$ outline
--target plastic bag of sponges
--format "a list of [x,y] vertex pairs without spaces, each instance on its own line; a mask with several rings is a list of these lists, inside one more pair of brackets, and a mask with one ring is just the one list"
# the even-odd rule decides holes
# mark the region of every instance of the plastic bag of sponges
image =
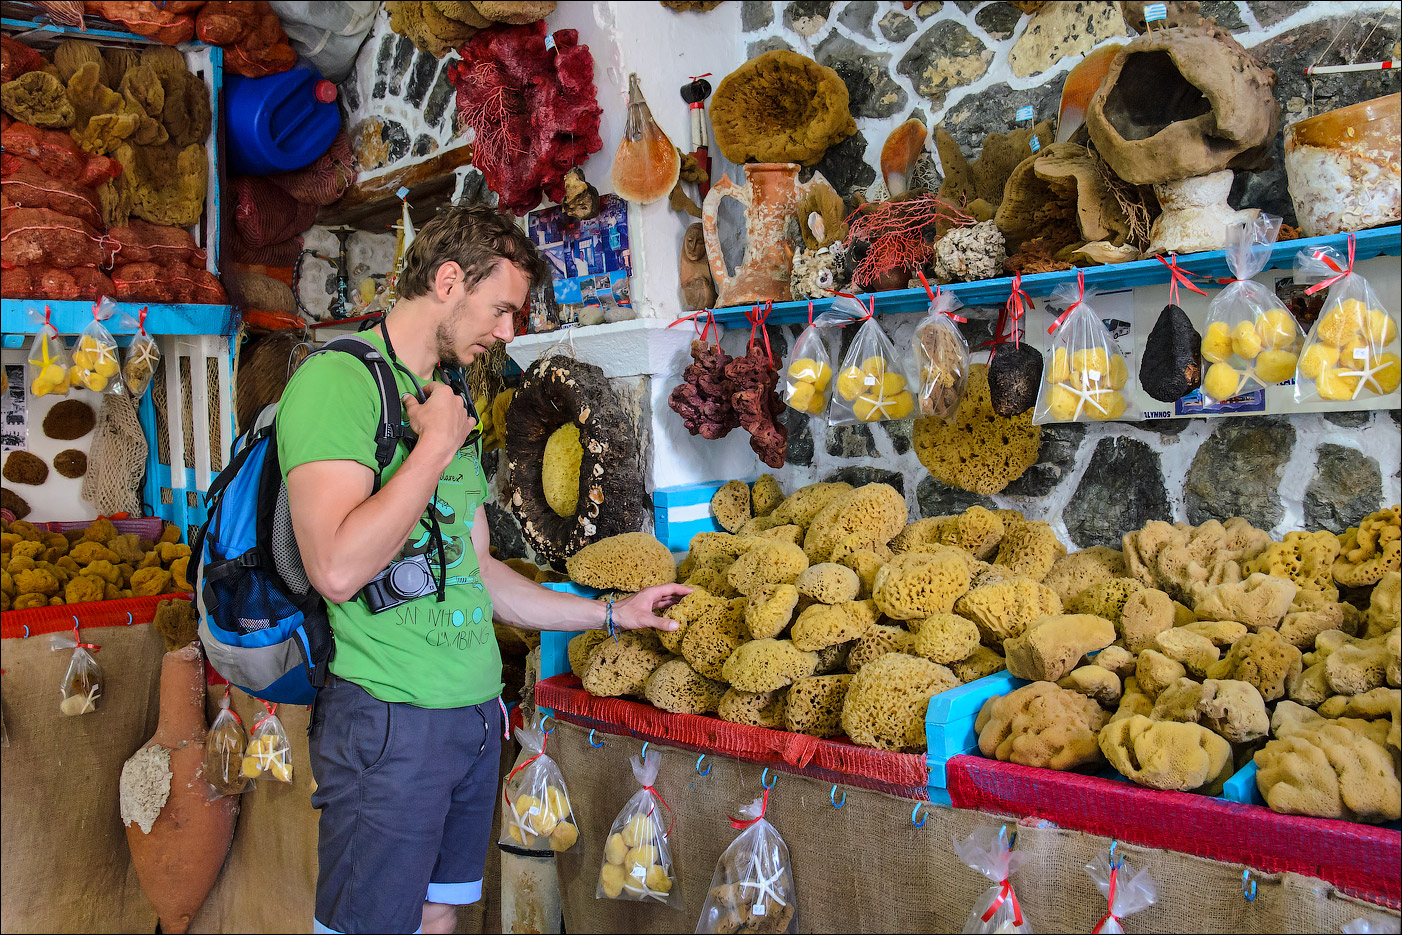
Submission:
[[1043,378],[1034,414],[1034,423],[1103,421],[1138,418],[1138,407],[1130,405],[1127,389],[1129,370],[1118,345],[1090,304],[1095,292],[1085,292],[1083,279],[1078,270],[1077,284],[1060,286],[1053,292],[1049,305],[1065,309],[1051,327],[1051,337],[1043,365]]
[[872,312],[852,296],[840,295],[829,309],[819,316],[819,323],[858,327],[837,375],[828,418],[830,424],[868,423],[906,418],[914,414],[915,402],[911,389],[915,382],[910,372],[910,356],[899,353],[874,317]]
[[1012,839],[1005,825],[977,827],[964,841],[955,841],[955,850],[961,861],[995,883],[978,898],[963,928],[962,933],[1015,933],[1029,935],[1032,931],[1011,883],[1011,877],[1024,862],[1024,855],[1012,849]]
[[1329,289],[1321,314],[1310,332],[1299,359],[1295,391],[1296,402],[1367,400],[1396,391],[1402,381],[1402,361],[1399,357],[1397,320],[1385,309],[1367,280],[1353,271],[1353,250],[1351,241],[1347,263],[1330,247],[1301,251],[1296,258],[1295,281],[1315,283],[1310,290]]
[[957,409],[966,387],[970,363],[968,346],[954,322],[964,320],[954,313],[963,305],[955,295],[940,290],[934,292],[927,314],[915,328],[915,348],[919,378],[917,397],[920,415],[948,419]]
[[810,322],[795,342],[786,363],[783,399],[787,406],[805,414],[822,415],[827,411],[832,392],[832,374],[831,359],[819,328],[811,320],[811,302],[809,302]]
[[696,931],[700,933],[784,933],[794,928],[796,899],[788,849],[779,834],[764,817],[765,799],[756,799],[741,809],[741,819],[731,823],[743,831],[723,853],[718,861]]
[[1236,280],[1228,285],[1210,302],[1200,353],[1206,367],[1200,391],[1209,402],[1218,402],[1270,385],[1281,383],[1294,377],[1301,339],[1295,319],[1268,287],[1251,279],[1267,266],[1279,229],[1281,219],[1261,214],[1253,221],[1230,224],[1227,229],[1226,260]]
[[504,804],[499,843],[541,852],[564,852],[578,841],[578,830],[563,775],[555,761],[544,752],[547,736],[538,722],[532,726],[517,728],[515,732],[525,759],[513,768],[502,787]]
[[660,755],[653,749],[643,757],[635,756],[630,759],[633,774],[641,787],[628,801],[613,822],[605,844],[596,897],[637,901],[654,900],[676,909],[682,906],[680,891],[675,885],[676,876],[669,841],[671,811],[653,787],[660,764]]

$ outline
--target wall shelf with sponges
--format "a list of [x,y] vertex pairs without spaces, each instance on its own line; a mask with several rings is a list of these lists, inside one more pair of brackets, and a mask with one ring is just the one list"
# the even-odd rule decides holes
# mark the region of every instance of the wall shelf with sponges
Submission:
[[[1167,266],[1152,258],[1135,261],[1082,268],[1086,287],[1103,292],[1169,283]],[[1008,300],[1013,278],[1001,278],[943,285],[942,289],[958,297],[966,307],[1001,306]],[[1359,261],[1379,256],[1402,256],[1402,226],[1395,225],[1355,233],[1355,259]],[[1349,234],[1341,234],[1279,242],[1273,248],[1267,269],[1290,268],[1300,250],[1329,246],[1347,255]],[[1200,284],[1211,289],[1224,284],[1216,281],[1231,278],[1223,250],[1179,255],[1177,265],[1188,273],[1211,278]],[[876,314],[925,313],[930,302],[924,289],[907,289],[875,293]],[[1025,275],[1021,281],[1023,290],[1035,298],[1050,295],[1059,285],[1076,283],[1076,270]],[[807,322],[808,301],[775,303],[767,321],[775,325]],[[715,319],[725,325],[746,325],[747,306],[735,306],[715,310]],[[813,300],[814,315],[828,309],[834,299]]]
[[[136,334],[135,327],[123,321],[139,321],[142,309],[146,309],[145,330],[150,335],[227,335],[233,333],[235,325],[234,307],[230,305],[199,305],[121,302],[114,317],[103,324],[115,337]],[[26,336],[35,333],[43,322],[47,308],[50,321],[60,335],[78,335],[92,318],[93,303],[85,300],[61,301],[38,299],[2,299],[0,303],[0,330],[5,348],[18,348],[27,344]]]

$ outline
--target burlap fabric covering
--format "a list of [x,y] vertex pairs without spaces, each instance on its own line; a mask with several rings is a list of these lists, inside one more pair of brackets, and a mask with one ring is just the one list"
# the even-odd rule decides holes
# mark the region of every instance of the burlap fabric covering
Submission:
[[147,623],[132,626],[84,628],[83,638],[102,647],[96,657],[104,673],[104,691],[97,712],[70,718],[59,713],[60,687],[71,653],[50,651],[48,635],[0,641],[4,721],[9,739],[0,770],[0,838],[0,928],[7,932],[154,932],[157,916],[138,886],[119,813],[118,780],[123,763],[155,731],[158,709],[158,678],[164,640]]
[[[317,825],[319,814],[309,803],[314,781],[308,758],[308,708],[280,706],[277,712],[292,745],[293,783],[263,782],[242,795],[240,815],[232,847],[218,881],[188,930],[192,933],[310,933],[312,928],[317,870]],[[494,845],[489,851],[484,883],[484,900],[459,910],[458,933],[500,933],[499,855]],[[249,729],[264,711],[260,702],[235,689],[233,706]],[[222,686],[210,686],[209,715],[212,721],[223,693]],[[514,742],[509,753],[503,755],[503,776],[515,757]],[[406,808],[412,807],[412,790],[406,790]]]
[[[992,884],[959,861],[951,843],[995,816],[923,804],[924,826],[916,829],[910,820],[914,801],[846,785],[844,807],[835,810],[829,799],[831,784],[784,772],[771,790],[767,816],[788,844],[798,896],[797,930],[816,932],[960,931],[976,898]],[[655,786],[674,810],[675,822],[670,839],[685,909],[595,898],[603,842],[616,813],[637,788],[627,761],[641,749],[638,740],[597,732],[602,748],[590,748],[588,731],[560,721],[549,750],[564,772],[581,835],[578,847],[557,857],[566,930],[577,935],[590,932],[692,932],[700,913],[718,857],[736,835],[727,816],[761,793],[759,765],[709,755],[710,774],[698,776],[695,753],[654,745],[663,758]],[[1369,914],[1398,915],[1344,895],[1322,881],[1293,874],[1257,875],[1257,898],[1249,903],[1242,897],[1242,866],[1122,844],[1116,849],[1136,867],[1150,866],[1159,891],[1158,905],[1133,916],[1127,927],[1140,932],[1227,932],[1338,931],[1346,921]],[[1037,932],[1087,932],[1099,921],[1107,905],[1083,869],[1096,852],[1110,845],[1106,838],[1048,827],[1018,827],[1016,848],[1030,856],[1012,880],[1027,919]]]

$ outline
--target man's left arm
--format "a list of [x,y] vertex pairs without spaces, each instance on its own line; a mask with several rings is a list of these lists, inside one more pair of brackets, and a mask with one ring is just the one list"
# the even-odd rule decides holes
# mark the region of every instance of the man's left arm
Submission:
[[[548,589],[524,577],[490,554],[490,535],[484,507],[478,506],[471,535],[483,582],[492,600],[494,617],[504,623],[530,630],[578,631],[602,628],[605,622],[605,607],[602,602]],[[678,625],[676,621],[657,615],[692,591],[679,583],[649,587],[614,603],[613,620],[617,629],[644,629],[676,630]]]

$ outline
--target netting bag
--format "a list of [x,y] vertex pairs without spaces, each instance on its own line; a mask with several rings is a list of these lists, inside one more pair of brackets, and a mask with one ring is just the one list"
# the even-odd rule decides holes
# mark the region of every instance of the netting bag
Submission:
[[1295,391],[1296,402],[1368,400],[1397,390],[1402,379],[1402,361],[1398,353],[1399,322],[1386,310],[1367,280],[1353,271],[1355,242],[1350,234],[1347,262],[1330,247],[1298,252],[1295,265],[1295,282],[1313,282],[1306,292],[1311,295],[1328,288],[1328,294],[1319,318],[1309,333],[1299,359]]
[[808,302],[808,325],[795,342],[786,361],[783,400],[788,407],[806,414],[821,415],[827,411],[832,394],[832,375],[831,358],[820,330],[813,320],[813,302]]
[[967,319],[954,313],[963,304],[953,293],[944,293],[938,286],[932,293],[923,273],[917,273],[931,300],[927,313],[915,329],[916,372],[919,376],[917,396],[920,414],[947,419],[956,411],[965,389],[970,366],[968,346],[955,322],[963,323]]
[[1121,857],[1115,854],[1115,845],[1112,841],[1110,848],[1100,851],[1085,868],[1099,891],[1107,898],[1107,911],[1092,929],[1093,935],[1123,935],[1124,931],[1120,921],[1125,917],[1148,908],[1157,902],[1157,890],[1150,870],[1146,867],[1137,872]]
[[871,307],[865,307],[853,296],[840,294],[829,310],[818,316],[821,324],[860,325],[837,372],[828,418],[829,424],[869,423],[905,418],[914,414],[915,403],[911,388],[915,383],[910,370],[910,356],[899,353],[874,317],[874,298]]
[[75,621],[73,637],[55,634],[50,641],[51,651],[73,650],[60,687],[60,712],[67,716],[78,716],[96,711],[103,692],[104,680],[101,668],[94,657],[100,647],[82,641],[77,623]]
[[250,780],[265,776],[273,780],[291,783],[292,779],[291,748],[285,729],[275,714],[277,705],[262,701],[267,713],[255,723],[245,750],[241,765],[242,775]]
[[151,383],[161,358],[159,347],[154,339],[145,331],[144,326],[148,308],[143,305],[138,318],[130,323],[136,329],[136,333],[126,350],[122,372],[122,376],[128,391],[132,397],[138,399],[144,395]]
[[[49,309],[46,305],[42,322],[35,321],[38,327],[30,344],[27,356],[30,393],[35,396],[56,395],[67,395],[70,387],[69,374],[69,357],[63,341],[55,328],[49,321]],[[31,311],[31,318],[37,318]]]
[[977,901],[962,930],[967,935],[974,933],[1016,933],[1030,935],[1032,930],[1023,913],[1009,878],[1024,862],[1024,854],[1012,851],[1007,826],[980,826],[962,841],[954,840],[956,853],[964,863],[993,881],[995,885],[986,890]]
[[1269,288],[1251,279],[1266,267],[1280,228],[1280,218],[1262,214],[1253,220],[1228,225],[1225,251],[1227,263],[1235,278],[1210,303],[1201,345],[1201,356],[1206,368],[1200,389],[1206,402],[1215,403],[1294,377],[1300,344],[1299,328],[1293,316]]
[[525,759],[517,764],[508,775],[503,785],[504,806],[498,843],[516,846],[539,852],[564,852],[578,841],[578,829],[563,776],[556,762],[544,752],[548,734],[541,729],[542,718],[533,725],[516,729],[515,733]]
[[1048,330],[1051,338],[1043,363],[1043,377],[1033,419],[1033,423],[1102,421],[1139,418],[1138,406],[1130,406],[1127,392],[1128,368],[1119,347],[1089,303],[1094,294],[1085,292],[1083,272],[1078,269],[1076,285],[1064,284],[1053,292],[1049,304],[1065,309]]
[[[655,751],[631,758],[630,763],[635,778],[642,787],[628,801],[613,822],[605,844],[596,897],[644,902],[652,899],[676,909],[682,908],[681,893],[675,885],[676,876],[669,844],[671,809],[652,787],[660,765],[660,755]],[[662,808],[667,808],[668,826],[663,828]]]
[[731,819],[732,826],[742,831],[719,858],[695,932],[721,935],[736,933],[784,933],[794,928],[796,900],[789,852],[780,835],[764,817],[768,798],[768,789],[763,796],[742,807],[740,819]]
[[75,387],[83,387],[94,392],[124,393],[120,372],[119,353],[116,340],[103,323],[117,311],[117,304],[106,296],[93,306],[93,319],[85,326],[72,351],[73,365],[70,370],[70,384]]
[[206,735],[202,771],[202,775],[214,791],[214,797],[227,796],[240,794],[248,787],[250,780],[242,772],[242,762],[245,752],[247,739],[243,725],[237,713],[232,709],[227,689],[220,703],[220,710]]
[[104,395],[98,414],[88,457],[89,468],[82,480],[81,495],[101,516],[124,512],[140,516],[142,509],[141,489],[144,477],[148,445],[138,418],[136,402],[127,396]]

